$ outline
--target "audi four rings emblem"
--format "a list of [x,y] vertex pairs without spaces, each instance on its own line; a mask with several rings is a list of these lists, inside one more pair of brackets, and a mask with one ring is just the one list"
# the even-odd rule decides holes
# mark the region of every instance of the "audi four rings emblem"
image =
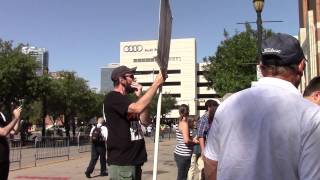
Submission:
[[123,51],[126,52],[141,52],[143,50],[143,46],[141,45],[127,45],[123,47]]

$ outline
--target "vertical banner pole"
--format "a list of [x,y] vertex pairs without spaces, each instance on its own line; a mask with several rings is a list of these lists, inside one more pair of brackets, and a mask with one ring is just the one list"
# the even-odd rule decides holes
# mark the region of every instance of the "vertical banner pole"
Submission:
[[159,88],[159,93],[157,107],[157,113],[156,124],[155,141],[154,156],[153,173],[153,180],[157,180],[157,176],[158,162],[159,142],[160,124],[161,110],[162,92],[162,87]]
[[[171,39],[172,23],[172,17],[170,5],[169,0],[160,0],[159,21],[159,35],[158,44],[157,55],[155,59],[159,66],[159,72],[161,71],[164,81],[167,77],[167,73],[169,57]],[[159,94],[157,106],[156,130],[155,135],[154,161],[153,170],[153,180],[157,180],[158,162],[159,143],[160,125],[161,110],[162,92],[162,85],[159,89]]]

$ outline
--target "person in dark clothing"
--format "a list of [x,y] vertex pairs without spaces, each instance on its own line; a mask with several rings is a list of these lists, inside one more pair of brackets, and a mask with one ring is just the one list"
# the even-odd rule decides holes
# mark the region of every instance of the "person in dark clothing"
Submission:
[[[109,177],[112,180],[125,179],[140,180],[142,172],[141,167],[147,160],[147,156],[145,144],[141,127],[141,123],[145,126],[151,123],[150,117],[147,108],[159,87],[164,81],[161,71],[157,76],[154,82],[146,92],[142,96],[142,87],[139,83],[135,82],[134,73],[136,68],[131,69],[125,66],[119,66],[112,71],[111,78],[114,84],[114,89],[106,95],[104,102],[104,113],[106,117],[106,125],[108,129],[107,150],[107,158]],[[139,98],[136,102],[131,102],[126,94],[133,93]]]
[[7,120],[4,114],[2,113],[3,109],[2,105],[0,104],[1,111],[0,114],[0,179],[3,180],[7,180],[8,178],[10,164],[9,155],[10,150],[9,149],[9,144],[7,138],[8,134],[16,134],[19,132],[20,120],[20,114],[22,109],[21,106],[13,110],[12,117],[11,121]]
[[[91,177],[91,173],[92,173],[95,167],[97,161],[100,156],[100,176],[106,176],[108,175],[106,165],[106,140],[108,135],[108,131],[106,127],[104,125],[103,127],[104,121],[105,120],[101,117],[102,118],[98,118],[98,122],[96,126],[92,128],[90,132],[90,136],[92,140],[91,157],[91,159],[86,171],[85,172],[86,177],[89,178]],[[94,140],[93,135],[93,134],[97,132],[96,129],[97,128],[101,128],[99,129],[98,129],[101,134],[102,138],[101,140]]]

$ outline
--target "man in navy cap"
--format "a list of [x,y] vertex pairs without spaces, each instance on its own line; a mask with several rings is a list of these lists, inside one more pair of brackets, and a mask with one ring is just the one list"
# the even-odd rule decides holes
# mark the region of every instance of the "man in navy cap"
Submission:
[[216,112],[212,126],[210,130],[205,149],[205,173],[208,179],[247,180],[309,180],[320,179],[320,158],[319,154],[320,150],[320,111],[318,106],[303,98],[301,94],[297,89],[304,71],[306,61],[303,52],[297,39],[287,34],[274,34],[273,36],[265,40],[262,45],[262,60],[260,66],[263,77],[259,80],[255,86],[236,93],[230,97],[219,106]]
[[[109,175],[110,179],[114,180],[123,179],[140,180],[142,173],[141,167],[147,160],[147,155],[142,130],[140,124],[147,126],[151,123],[148,111],[148,107],[157,90],[163,83],[164,79],[160,71],[155,80],[148,90],[142,95],[142,86],[135,81],[134,75],[136,68],[129,68],[125,66],[121,66],[114,69],[111,75],[111,78],[114,84],[114,89],[106,95],[104,102],[104,110],[108,132],[107,147],[107,159]],[[128,93],[134,93],[138,100],[135,102],[131,102],[128,97]]]

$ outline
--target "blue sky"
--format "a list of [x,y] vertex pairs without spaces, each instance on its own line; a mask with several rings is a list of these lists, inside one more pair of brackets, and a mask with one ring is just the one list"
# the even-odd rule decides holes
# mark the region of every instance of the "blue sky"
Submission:
[[[78,75],[89,81],[90,87],[100,88],[100,67],[113,62],[119,62],[119,47],[121,41],[144,40],[157,39],[158,31],[159,0],[0,0],[0,38],[4,40],[11,40],[15,43],[28,43],[33,46],[47,48],[49,52],[49,71],[69,70],[76,71]],[[172,38],[197,38],[197,61],[201,62],[203,57],[213,55],[218,45],[223,39],[223,29],[231,33],[244,30],[244,26],[236,24],[237,22],[256,21],[256,15],[251,0],[234,0],[230,1],[212,0],[171,0],[171,7],[173,15],[173,25]],[[264,20],[282,20],[282,23],[265,23],[263,27],[271,29],[276,32],[282,32],[297,36],[299,29],[298,0],[265,0],[265,5],[262,16]],[[253,28],[257,26],[252,23]]]

